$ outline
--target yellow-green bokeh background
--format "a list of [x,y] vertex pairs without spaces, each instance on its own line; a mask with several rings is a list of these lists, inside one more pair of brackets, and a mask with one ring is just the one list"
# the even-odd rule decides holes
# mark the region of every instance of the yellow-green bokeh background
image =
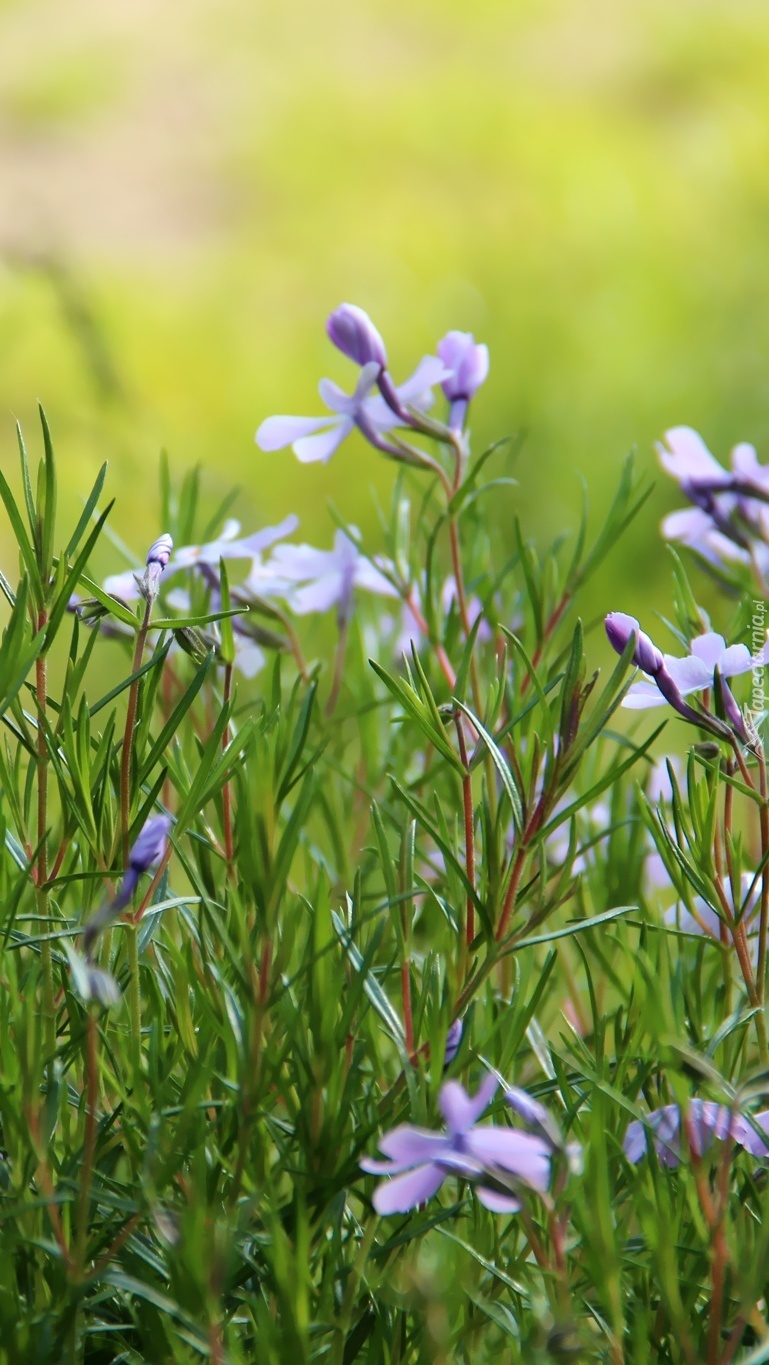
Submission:
[[[306,537],[327,543],[326,499],[359,524],[374,526],[370,489],[389,487],[393,469],[352,439],[327,467],[301,468],[289,452],[265,456],[253,447],[253,429],[269,412],[318,412],[316,384],[323,373],[348,382],[351,368],[326,343],[323,318],[343,298],[367,307],[387,339],[396,380],[450,327],[470,329],[491,345],[492,373],[473,422],[478,443],[527,426],[517,502],[537,531],[553,536],[572,515],[581,469],[600,508],[629,447],[652,473],[652,441],[671,423],[694,423],[721,455],[738,439],[752,439],[769,458],[769,9],[762,0],[579,0],[372,0],[107,0],[0,0],[0,411],[0,457],[7,468],[15,458],[12,416],[31,427],[36,399],[46,403],[72,504],[108,457],[117,530],[140,551],[160,531],[154,501],[158,450],[166,447],[176,470],[201,461],[212,494],[240,482],[244,523],[300,512]],[[645,521],[610,574],[615,606],[637,606],[666,568],[653,528],[675,493],[660,486]]]

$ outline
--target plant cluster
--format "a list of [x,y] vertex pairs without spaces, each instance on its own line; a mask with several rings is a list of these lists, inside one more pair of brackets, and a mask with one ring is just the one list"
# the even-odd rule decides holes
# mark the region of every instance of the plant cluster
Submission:
[[[322,381],[329,417],[269,417],[256,433],[263,451],[292,445],[300,461],[326,461],[353,430],[397,466],[380,548],[370,554],[353,526],[339,524],[331,551],[292,542],[296,517],[243,537],[228,500],[208,516],[195,472],[176,490],[162,467],[158,537],[133,568],[121,569],[98,478],[69,537],[58,530],[56,464],[47,422],[36,480],[20,435],[20,495],[0,473],[0,492],[19,550],[19,577],[0,576],[8,614],[0,654],[0,930],[2,937],[0,1128],[0,1362],[218,1362],[654,1361],[719,1364],[769,1361],[767,937],[769,930],[769,796],[763,740],[763,584],[768,471],[740,446],[727,473],[686,428],[670,432],[660,453],[694,506],[665,527],[715,573],[733,609],[728,643],[712,627],[676,554],[675,652],[665,653],[629,614],[609,612],[605,634],[619,656],[609,669],[602,623],[579,620],[579,600],[647,496],[627,461],[605,524],[590,540],[587,504],[576,531],[541,551],[514,519],[513,442],[472,454],[468,420],[490,358],[472,336],[454,331],[398,386],[382,338],[362,310],[343,304],[328,320],[329,339],[358,369],[352,394]],[[308,660],[304,615],[334,611],[331,657]],[[661,724],[642,733],[622,712],[660,706]],[[92,562],[109,544],[114,572],[100,583]]]

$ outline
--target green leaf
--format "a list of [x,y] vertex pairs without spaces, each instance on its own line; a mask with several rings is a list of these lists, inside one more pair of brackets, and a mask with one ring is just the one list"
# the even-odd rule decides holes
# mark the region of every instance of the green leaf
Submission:
[[[463,774],[463,766],[446,737],[443,725],[435,703],[431,696],[432,708],[428,707],[413,688],[393,677],[374,660],[369,659],[370,666],[407,713],[414,719],[422,732],[429,741],[451,765],[455,772]],[[438,722],[433,718],[438,713]]]
[[455,698],[456,704],[467,717],[488,749],[502,782],[509,801],[516,833],[520,835],[523,830],[523,806],[510,768],[502,752],[492,737],[472,711],[462,702]]

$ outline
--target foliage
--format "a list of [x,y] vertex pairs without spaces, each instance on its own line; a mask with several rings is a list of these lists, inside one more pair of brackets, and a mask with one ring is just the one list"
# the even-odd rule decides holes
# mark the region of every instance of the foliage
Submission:
[[[720,713],[664,793],[651,757],[670,750],[658,727],[640,738],[619,722],[639,635],[631,632],[609,675],[598,669],[599,635],[576,614],[586,582],[602,573],[644,495],[628,462],[605,525],[539,548],[516,523],[505,445],[471,457],[453,393],[448,424],[409,407],[377,447],[399,462],[383,527],[386,554],[369,563],[351,528],[332,554],[340,579],[335,657],[306,662],[297,583],[306,546],[236,554],[193,475],[176,491],[162,474],[162,530],[193,556],[157,543],[123,595],[93,578],[90,561],[107,525],[102,471],[71,534],[58,526],[56,464],[46,421],[37,476],[22,441],[19,492],[2,476],[0,491],[19,548],[19,579],[2,578],[8,613],[0,655],[2,954],[0,1125],[0,1361],[364,1361],[759,1361],[767,1358],[767,1196],[760,1104],[769,1069],[765,1027],[766,911],[753,957],[739,888],[745,871],[767,905],[769,850],[761,723],[743,744]],[[489,1114],[506,1133],[530,1125],[553,1167],[546,1192],[491,1169],[492,1190],[514,1196],[519,1213],[493,1213],[475,1197],[480,1181],[466,1164],[428,1204],[378,1217],[374,1179],[361,1170],[388,1131],[404,1123],[437,1130],[452,1080],[475,1090],[488,1070],[504,1082]],[[688,1103],[696,1095],[727,1116],[727,1141],[694,1133]],[[673,1148],[655,1148],[650,1110],[678,1105]],[[236,672],[243,645],[265,657],[258,686]],[[507,536],[488,535],[488,496],[506,508]],[[637,1120],[650,1150],[631,1162],[622,1142]],[[692,590],[679,564],[682,636],[688,640]],[[100,692],[103,655],[121,659],[118,683]],[[527,1088],[528,1118],[512,1115],[504,1091]],[[402,609],[410,647],[398,657],[399,623],[383,618]],[[703,933],[698,896],[722,928]]]

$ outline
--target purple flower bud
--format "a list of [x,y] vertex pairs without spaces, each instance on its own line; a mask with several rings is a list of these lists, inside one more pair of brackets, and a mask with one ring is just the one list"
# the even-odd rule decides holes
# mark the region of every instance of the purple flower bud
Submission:
[[718,696],[724,717],[738,739],[744,744],[750,743],[751,739],[743,714],[720,669],[716,665],[715,672],[715,683]]
[[146,563],[148,567],[158,566],[158,575],[168,565],[173,549],[173,541],[169,533],[163,533],[152,545],[147,554]]
[[444,1069],[448,1067],[455,1058],[460,1046],[463,1032],[463,1024],[461,1019],[458,1019],[453,1022],[448,1030],[446,1037],[444,1053]]
[[453,403],[459,400],[469,401],[487,377],[489,369],[489,355],[487,345],[476,344],[472,334],[451,330],[438,345],[437,352],[448,373],[441,383],[445,397]]
[[162,859],[166,851],[169,832],[172,824],[171,816],[163,814],[149,818],[129,852],[128,864],[114,900],[106,904],[85,924],[83,941],[86,955],[89,956],[95,940],[105,927],[112,922],[129,903],[135,891],[141,876],[148,871]]
[[129,852],[129,868],[138,875],[143,874],[160,861],[165,853],[172,821],[170,816],[163,814],[149,818]]
[[327,333],[333,344],[346,356],[362,367],[374,362],[383,370],[387,365],[387,355],[382,337],[365,312],[355,305],[343,303],[327,319]]
[[621,655],[632,635],[637,636],[633,659],[634,664],[645,672],[656,677],[663,664],[663,655],[648,635],[641,631],[638,620],[627,614],[620,612],[611,612],[605,619],[605,630],[610,643],[617,653]]
[[142,875],[148,871],[162,859],[166,851],[169,832],[172,824],[171,816],[159,815],[150,818],[145,824],[129,852],[128,865],[112,906],[113,911],[122,909],[131,899]]

